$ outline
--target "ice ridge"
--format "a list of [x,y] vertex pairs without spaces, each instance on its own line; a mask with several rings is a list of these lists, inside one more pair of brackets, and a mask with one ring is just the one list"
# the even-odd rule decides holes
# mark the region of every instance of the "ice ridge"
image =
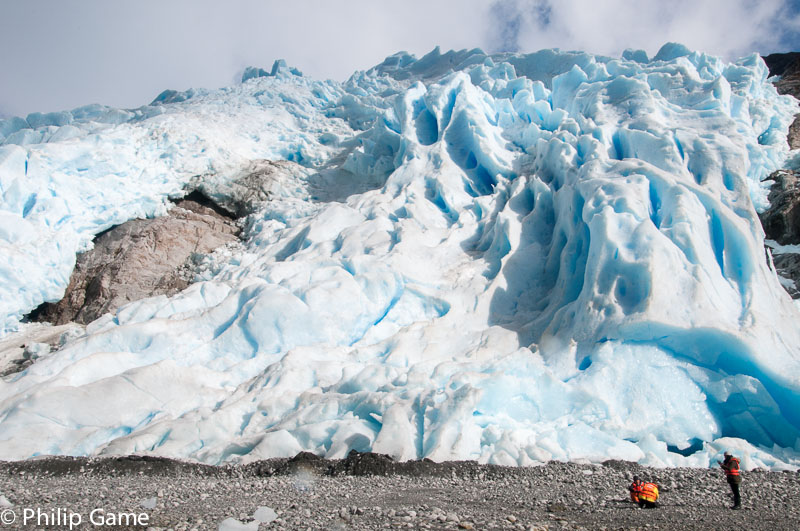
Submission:
[[39,303],[62,296],[78,251],[89,248],[94,234],[129,219],[163,214],[172,198],[196,187],[222,205],[236,198],[232,183],[258,160],[282,160],[288,169],[271,197],[243,220],[245,239],[239,252],[209,255],[194,284],[175,296],[135,301],[89,325],[84,335],[0,384],[0,456],[12,460],[46,454],[154,453],[216,463],[292,455],[303,450],[340,458],[351,450],[384,452],[396,458],[471,459],[504,465],[526,465],[544,461],[625,459],[659,466],[709,466],[725,448],[740,453],[745,467],[794,468],[800,461],[800,336],[797,310],[766,261],[757,210],[766,207],[766,177],[789,156],[785,135],[798,104],[768,83],[766,66],[756,54],[732,63],[670,43],[651,59],[642,51],[628,51],[619,59],[556,50],[490,56],[480,50],[434,51],[419,59],[401,52],[343,82],[313,80],[277,62],[271,72],[248,68],[240,85],[223,89],[162,93],[151,105],[127,112],[98,106],[0,121],[0,302],[5,334]]

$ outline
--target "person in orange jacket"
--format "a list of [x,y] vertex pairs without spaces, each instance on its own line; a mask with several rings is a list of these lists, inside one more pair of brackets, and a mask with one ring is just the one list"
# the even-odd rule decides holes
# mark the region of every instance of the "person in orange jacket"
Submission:
[[719,466],[724,470],[728,482],[732,491],[734,499],[734,504],[731,509],[741,509],[741,498],[739,488],[741,481],[740,464],[739,459],[733,456],[730,452],[726,451],[724,454],[724,461],[718,461]]

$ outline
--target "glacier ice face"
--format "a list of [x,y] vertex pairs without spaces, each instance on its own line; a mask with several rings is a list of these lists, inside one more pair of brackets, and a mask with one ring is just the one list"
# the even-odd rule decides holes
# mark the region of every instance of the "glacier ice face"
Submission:
[[796,309],[764,259],[763,236],[754,210],[766,206],[764,178],[783,163],[788,153],[784,135],[797,105],[766,82],[767,69],[756,55],[731,64],[669,44],[652,59],[633,51],[619,59],[548,50],[526,55],[487,55],[479,50],[430,54],[420,59],[401,53],[343,83],[315,82],[277,63],[270,74],[254,68],[239,87],[163,94],[150,106],[126,112],[93,107],[0,122],[4,143],[0,150],[2,314],[6,333],[39,302],[60,298],[79,250],[89,247],[94,234],[132,217],[160,215],[186,185],[200,189],[222,204],[239,201],[236,183],[265,159],[281,162],[267,202],[250,206],[242,249],[209,255],[194,284],[181,294],[133,302],[89,325],[86,334],[0,384],[0,455],[9,460],[43,454],[155,453],[216,463],[292,455],[305,449],[331,458],[369,449],[402,458],[469,459],[512,466],[559,460],[625,459],[648,464],[707,466],[726,448],[743,455],[743,466],[798,466],[800,367]]

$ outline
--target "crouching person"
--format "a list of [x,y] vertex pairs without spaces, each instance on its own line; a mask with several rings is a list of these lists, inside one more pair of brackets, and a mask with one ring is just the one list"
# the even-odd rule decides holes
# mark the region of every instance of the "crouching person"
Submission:
[[647,508],[653,508],[657,507],[657,502],[659,495],[658,486],[654,483],[649,482],[642,485],[638,493],[638,502],[640,507]]
[[632,484],[628,488],[630,494],[630,498],[632,502],[638,504],[639,502],[639,493],[641,489],[644,484],[637,475],[633,476]]

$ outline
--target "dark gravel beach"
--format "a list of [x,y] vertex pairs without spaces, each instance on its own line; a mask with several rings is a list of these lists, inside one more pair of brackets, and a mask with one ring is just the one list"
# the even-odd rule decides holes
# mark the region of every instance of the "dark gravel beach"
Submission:
[[[224,520],[230,529],[371,529],[396,528],[447,529],[693,529],[800,530],[800,473],[754,470],[743,475],[743,510],[733,511],[728,487],[721,471],[705,469],[652,469],[614,460],[598,465],[551,462],[540,467],[512,468],[464,462],[435,463],[428,461],[396,463],[381,455],[352,453],[346,460],[328,461],[303,453],[292,459],[276,459],[243,466],[214,467],[152,457],[87,458],[51,458],[0,464],[0,511],[5,529],[69,529],[71,521],[74,529],[217,529]],[[633,473],[661,486],[660,508],[643,510],[629,502],[626,488]]]

